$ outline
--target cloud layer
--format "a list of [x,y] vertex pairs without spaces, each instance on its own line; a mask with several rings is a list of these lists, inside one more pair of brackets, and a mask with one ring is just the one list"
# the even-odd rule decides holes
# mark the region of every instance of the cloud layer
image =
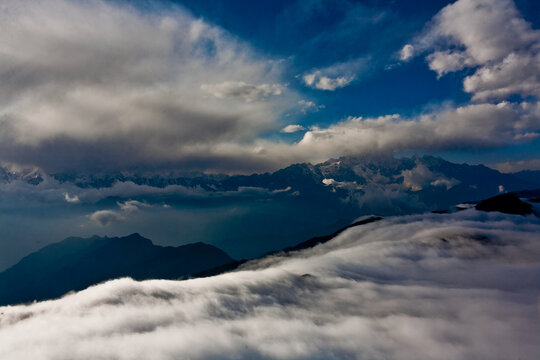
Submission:
[[258,56],[251,48],[220,29],[194,18],[180,8],[166,13],[154,12],[144,14],[126,5],[117,5],[99,0],[83,1],[10,1],[2,2],[0,14],[3,29],[0,38],[2,53],[0,64],[0,99],[0,157],[5,161],[34,164],[53,170],[78,169],[86,167],[115,168],[189,162],[202,157],[217,143],[250,139],[269,129],[281,127],[274,121],[289,106],[296,106],[295,96],[289,91],[287,98],[279,97],[273,102],[260,100],[287,92],[280,83],[281,68],[278,62]]
[[[54,0],[50,1],[9,0],[2,3],[0,18],[3,28],[0,38],[1,57],[0,62],[0,161],[37,166],[51,172],[71,171],[75,172],[180,169],[232,173],[274,170],[295,162],[315,162],[342,155],[496,147],[531,141],[540,137],[540,114],[538,102],[540,87],[540,32],[527,23],[510,0],[460,0],[442,9],[421,35],[402,48],[399,57],[405,62],[421,54],[425,55],[429,66],[440,76],[467,68],[471,71],[463,80],[464,90],[471,94],[471,104],[451,105],[409,116],[391,115],[369,118],[351,116],[320,128],[295,117],[320,110],[323,106],[299,96],[283,77],[291,72],[286,61],[265,57],[234,36],[179,9],[143,13],[129,6],[99,0],[83,1]],[[360,79],[370,68],[371,57],[365,56],[302,72],[301,82],[315,89],[334,91]],[[301,129],[287,124],[300,124],[308,130],[299,142],[279,133]]]
[[23,306],[1,308],[0,325],[0,345],[5,356],[11,359],[80,359],[95,358],[144,359],[208,358],[291,359],[363,358],[407,359],[534,358],[540,350],[537,339],[540,334],[539,318],[540,224],[536,218],[479,213],[472,209],[451,215],[431,215],[400,217],[351,229],[327,244],[287,257],[274,257],[250,264],[242,271],[211,278],[182,281],[155,281],[137,282],[127,279],[112,281],[57,300]]

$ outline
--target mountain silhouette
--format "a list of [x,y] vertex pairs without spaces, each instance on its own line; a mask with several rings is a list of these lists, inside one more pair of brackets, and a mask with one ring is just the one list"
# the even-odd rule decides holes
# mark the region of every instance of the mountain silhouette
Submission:
[[156,246],[149,240],[136,233],[123,237],[101,237],[81,238],[71,237],[57,243],[49,245],[25,257],[18,263],[0,274],[0,305],[13,304],[55,298],[71,291],[77,291],[110,279],[129,276],[137,280],[156,279],[174,279],[181,278],[234,261],[225,252],[216,247],[201,242],[175,247]]

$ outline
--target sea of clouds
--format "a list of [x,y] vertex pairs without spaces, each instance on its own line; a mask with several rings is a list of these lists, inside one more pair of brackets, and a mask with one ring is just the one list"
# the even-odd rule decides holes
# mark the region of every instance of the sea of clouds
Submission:
[[540,353],[540,224],[538,217],[482,213],[469,209],[453,214],[430,214],[389,218],[378,222],[349,229],[328,243],[290,255],[281,254],[250,263],[239,271],[209,278],[180,281],[157,280],[138,282],[128,279],[114,280],[56,300],[18,306],[0,307],[0,346],[2,358],[15,360],[22,359],[327,359],[536,359]]

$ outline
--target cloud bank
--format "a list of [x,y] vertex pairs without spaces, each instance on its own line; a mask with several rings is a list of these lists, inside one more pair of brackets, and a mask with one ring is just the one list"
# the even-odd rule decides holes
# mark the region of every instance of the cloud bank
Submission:
[[15,1],[3,1],[0,10],[1,33],[0,90],[0,159],[14,163],[33,164],[53,171],[72,170],[163,166],[201,161],[206,157],[212,157],[211,149],[217,144],[250,140],[269,129],[279,130],[281,126],[276,120],[280,113],[296,106],[296,95],[281,85],[281,66],[279,62],[260,56],[246,44],[217,27],[195,18],[180,8],[164,13],[158,11],[142,13],[128,5],[98,0],[84,1]]
[[326,359],[330,358],[409,359],[534,358],[539,352],[539,327],[540,224],[535,217],[508,216],[497,213],[479,213],[471,209],[456,214],[398,217],[351,229],[328,243],[289,257],[277,256],[249,264],[241,271],[210,278],[181,281],[152,281],[138,282],[128,279],[115,280],[57,300],[28,305],[0,308],[0,345],[5,356],[11,359],[76,359],[99,358],[134,359],[222,358],[251,359]]

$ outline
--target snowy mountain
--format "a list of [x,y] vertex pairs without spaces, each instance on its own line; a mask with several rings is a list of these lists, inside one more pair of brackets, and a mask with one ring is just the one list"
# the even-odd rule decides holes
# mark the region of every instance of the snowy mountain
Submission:
[[455,164],[438,157],[427,156],[407,158],[382,157],[378,158],[368,157],[355,158],[345,157],[314,165],[306,163],[292,165],[272,173],[245,175],[208,175],[200,174],[191,176],[153,175],[106,175],[76,176],[64,174],[54,174],[54,178],[61,182],[72,183],[82,188],[98,188],[111,187],[114,183],[131,182],[135,184],[159,188],[176,185],[192,188],[196,187],[209,192],[237,191],[243,188],[259,188],[271,191],[296,192],[301,198],[316,197],[321,201],[330,201],[337,204],[345,202],[351,203],[370,212],[377,212],[383,215],[407,213],[451,206],[454,202],[479,200],[503,192],[538,188],[540,184],[534,177],[521,174],[504,174],[482,165]]

